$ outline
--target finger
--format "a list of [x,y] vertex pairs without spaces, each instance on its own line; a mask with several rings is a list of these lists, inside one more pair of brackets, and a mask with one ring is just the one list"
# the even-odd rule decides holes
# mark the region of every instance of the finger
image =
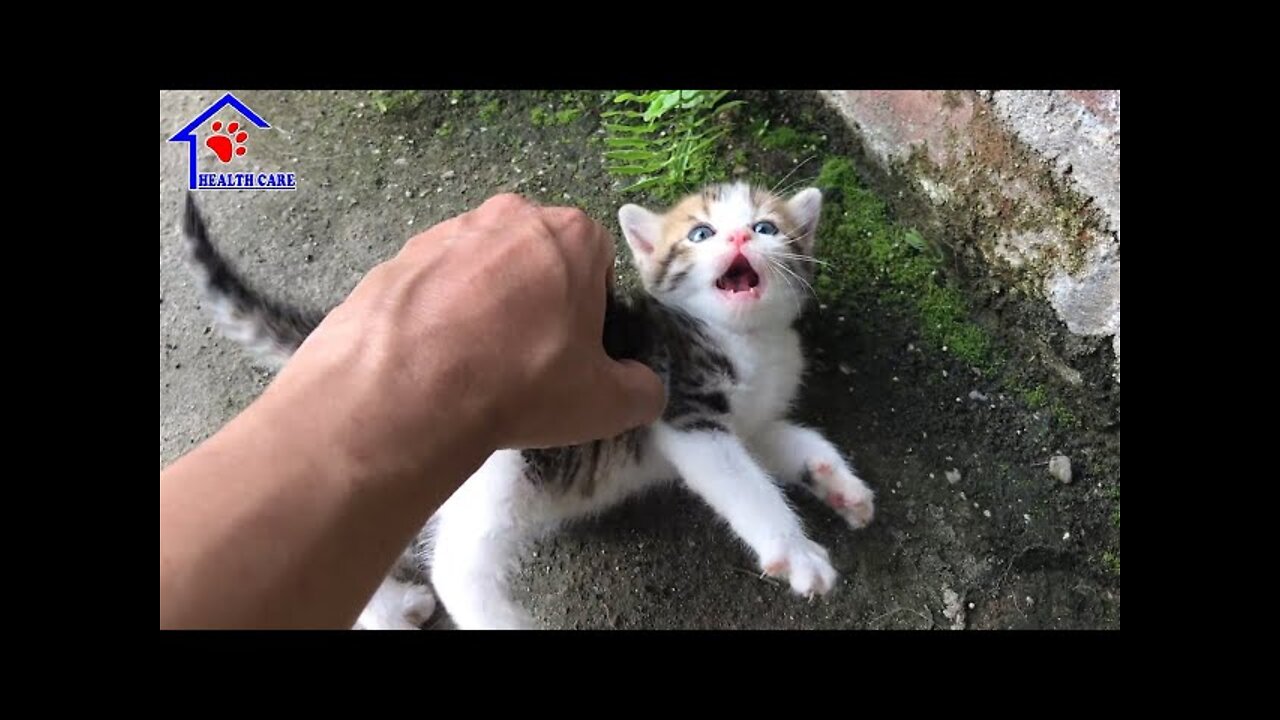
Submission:
[[651,369],[642,363],[632,360],[615,361],[602,354],[598,376],[600,387],[598,396],[606,400],[600,404],[605,414],[597,419],[598,431],[602,437],[612,437],[634,428],[650,424],[660,418],[666,406],[666,394],[663,380]]

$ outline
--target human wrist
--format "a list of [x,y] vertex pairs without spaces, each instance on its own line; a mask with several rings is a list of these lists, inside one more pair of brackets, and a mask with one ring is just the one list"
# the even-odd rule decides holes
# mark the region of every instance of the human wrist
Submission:
[[309,357],[306,367],[293,374],[284,371],[243,418],[279,446],[303,455],[313,472],[352,484],[357,489],[435,482],[437,475],[449,476],[459,468],[478,466],[497,445],[490,421],[492,401],[486,392],[467,392],[477,383],[467,381],[468,370],[436,362],[415,367],[411,379],[388,379],[407,371],[379,360],[393,355],[367,351],[317,362]]

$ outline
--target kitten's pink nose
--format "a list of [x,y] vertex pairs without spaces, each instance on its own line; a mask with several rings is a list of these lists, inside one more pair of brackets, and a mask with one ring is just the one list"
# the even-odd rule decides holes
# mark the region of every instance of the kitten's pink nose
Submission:
[[747,228],[742,228],[731,233],[728,239],[731,244],[736,247],[740,247],[752,238],[752,232]]

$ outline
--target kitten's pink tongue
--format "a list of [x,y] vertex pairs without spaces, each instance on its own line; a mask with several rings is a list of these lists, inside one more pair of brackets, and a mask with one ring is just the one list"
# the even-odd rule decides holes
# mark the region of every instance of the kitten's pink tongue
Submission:
[[744,256],[738,255],[727,271],[716,283],[719,288],[736,292],[748,292],[755,286],[759,284],[759,277]]

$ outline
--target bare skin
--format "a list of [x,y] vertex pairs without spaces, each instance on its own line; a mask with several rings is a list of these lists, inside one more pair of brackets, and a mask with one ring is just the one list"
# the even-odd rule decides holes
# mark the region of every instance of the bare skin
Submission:
[[601,343],[607,286],[613,268],[613,244],[606,231],[579,211],[567,208],[540,208],[515,195],[503,195],[412,238],[395,258],[374,268],[313,333],[259,399],[207,441],[160,472],[160,627],[349,628],[394,560],[436,508],[496,449],[566,445],[606,437],[652,422],[663,412],[662,381],[643,364],[610,360]]

